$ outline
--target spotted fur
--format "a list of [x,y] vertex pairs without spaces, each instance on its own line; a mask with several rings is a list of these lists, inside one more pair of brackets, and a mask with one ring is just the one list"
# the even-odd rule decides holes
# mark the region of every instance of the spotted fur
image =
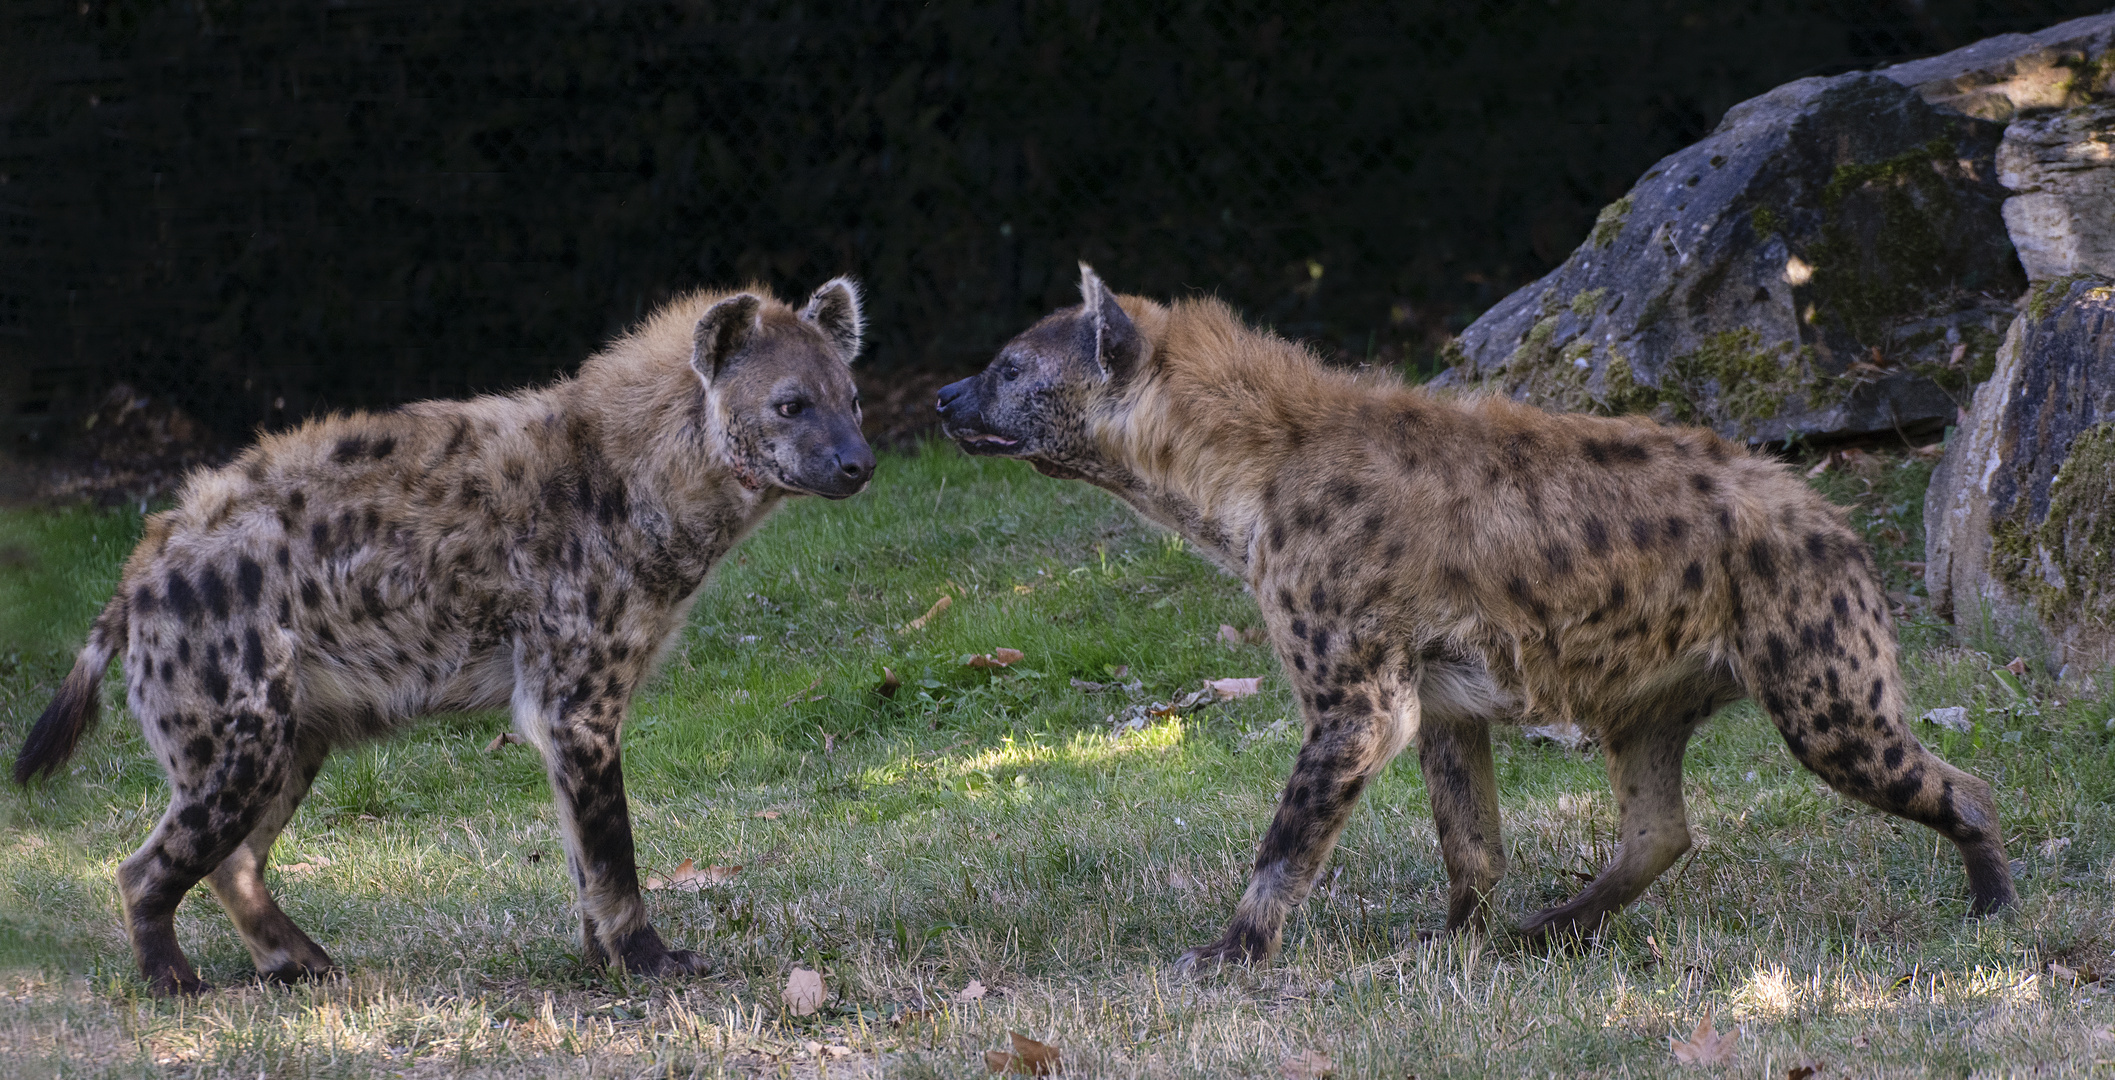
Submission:
[[1998,909],[2014,897],[1990,786],[1934,756],[1911,734],[1886,601],[1866,549],[1838,511],[1783,468],[1702,430],[1666,428],[1642,419],[1550,414],[1497,398],[1446,400],[1392,381],[1329,370],[1303,348],[1249,328],[1218,301],[1157,302],[1113,295],[1083,266],[1083,305],[1050,315],[1006,345],[985,372],[942,389],[939,406],[947,434],[969,452],[1022,458],[1047,475],[1083,480],[1113,492],[1146,518],[1181,534],[1252,589],[1306,719],[1306,737],[1230,927],[1187,961],[1262,960],[1277,948],[1286,914],[1304,899],[1366,783],[1406,745],[1417,748],[1451,885],[1448,928],[1481,927],[1489,894],[1505,869],[1488,726],[1540,717],[1570,718],[1599,738],[1620,810],[1621,837],[1614,860],[1576,898],[1530,917],[1521,929],[1532,937],[1594,931],[1690,848],[1680,768],[1690,734],[1718,708],[1745,695],[1759,699],[1797,759],[1842,793],[1939,831],[1963,852],[1974,912]]
[[193,475],[174,509],[151,517],[76,665],[14,763],[18,783],[62,765],[93,720],[102,670],[122,654],[130,705],[169,778],[173,798],[156,829],[118,871],[126,923],[143,975],[158,993],[203,988],[172,932],[175,905],[203,877],[230,915],[262,974],[282,980],[328,972],[333,962],[271,899],[260,875],[269,852],[332,748],[383,735],[426,713],[511,706],[515,728],[541,751],[553,786],[590,959],[650,974],[694,969],[696,954],[666,948],[640,902],[618,739],[630,700],[676,632],[714,564],[790,493],[843,498],[863,489],[873,469],[848,368],[860,345],[859,299],[851,281],[836,279],[797,312],[760,291],[702,293],[671,303],[560,383],[507,396],[414,403],[388,413],[334,417],[264,438],[227,467]]

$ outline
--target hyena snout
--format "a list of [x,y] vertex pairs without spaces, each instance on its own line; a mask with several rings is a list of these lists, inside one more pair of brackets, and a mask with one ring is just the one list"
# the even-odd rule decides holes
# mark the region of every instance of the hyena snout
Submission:
[[799,487],[830,498],[846,498],[861,492],[873,477],[876,466],[874,454],[863,438],[856,431],[835,439],[805,456],[798,481]]
[[978,386],[980,376],[973,376],[942,387],[938,394],[936,408],[942,420],[942,431],[944,436],[957,442],[965,452],[975,454],[1002,454],[1016,447],[1019,441],[992,431],[983,413],[983,404]]

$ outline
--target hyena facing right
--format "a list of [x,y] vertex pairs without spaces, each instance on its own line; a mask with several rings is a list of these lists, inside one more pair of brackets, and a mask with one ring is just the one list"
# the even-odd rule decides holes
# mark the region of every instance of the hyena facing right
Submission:
[[175,906],[204,877],[266,976],[285,980],[330,971],[332,959],[279,909],[260,876],[269,852],[332,748],[379,736],[422,714],[512,705],[514,726],[542,752],[555,794],[589,959],[646,974],[695,970],[697,955],[665,946],[640,901],[618,738],[632,696],[678,630],[713,564],[790,494],[845,498],[865,488],[874,468],[848,366],[861,348],[857,289],[841,278],[825,284],[799,312],[759,291],[695,295],[671,303],[559,384],[510,396],[415,403],[386,414],[331,418],[265,438],[227,467],[193,475],[174,509],[153,516],[70,674],[14,763],[18,784],[64,763],[95,716],[104,667],[123,654],[130,704],[169,778],[173,797],[157,828],[117,874],[127,927],[143,975],[157,994],[203,989],[173,932]]
[[1622,827],[1615,859],[1577,896],[1526,921],[1528,935],[1594,930],[1690,848],[1680,769],[1691,732],[1720,707],[1748,694],[1760,700],[1796,757],[1843,794],[1933,828],[1956,843],[1966,862],[1974,913],[2003,907],[2014,895],[1990,787],[1928,752],[1910,732],[1887,605],[1865,548],[1835,509],[1786,470],[1703,431],[1664,428],[1644,420],[1549,414],[1497,398],[1451,402],[1396,383],[1329,370],[1302,348],[1248,328],[1221,303],[1117,298],[1083,267],[1083,305],[1052,314],[1007,344],[984,373],[940,390],[943,430],[968,452],[1022,458],[1045,474],[1107,488],[1149,520],[1176,531],[1252,588],[1306,718],[1306,737],[1230,927],[1186,962],[1262,960],[1277,948],[1285,915],[1304,899],[1367,781],[1413,742],[1424,773],[1450,882],[1449,929],[1481,923],[1485,899],[1505,869],[1488,726],[1540,712],[1571,716],[1602,741]]

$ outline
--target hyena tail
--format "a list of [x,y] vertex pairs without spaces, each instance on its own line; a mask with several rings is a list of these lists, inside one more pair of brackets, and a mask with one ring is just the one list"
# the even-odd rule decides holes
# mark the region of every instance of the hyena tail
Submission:
[[101,680],[107,667],[119,651],[126,647],[130,619],[122,591],[109,602],[93,624],[87,642],[51,704],[38,719],[15,759],[12,776],[17,785],[26,786],[36,775],[53,773],[71,758],[83,736],[93,727],[99,713]]

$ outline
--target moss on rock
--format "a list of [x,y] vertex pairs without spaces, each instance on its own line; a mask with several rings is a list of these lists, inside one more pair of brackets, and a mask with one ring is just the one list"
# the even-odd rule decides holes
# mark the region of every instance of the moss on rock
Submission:
[[1588,241],[1596,248],[1605,248],[1611,245],[1620,234],[1625,225],[1633,203],[1632,194],[1626,194],[1621,198],[1604,207],[1598,214]]
[[2031,601],[2045,618],[2110,626],[2115,606],[2115,422],[2105,422],[2080,432],[2049,488],[2048,512],[2040,522],[2031,521],[2031,507],[2025,497],[1992,526],[1992,571],[2019,595]]

